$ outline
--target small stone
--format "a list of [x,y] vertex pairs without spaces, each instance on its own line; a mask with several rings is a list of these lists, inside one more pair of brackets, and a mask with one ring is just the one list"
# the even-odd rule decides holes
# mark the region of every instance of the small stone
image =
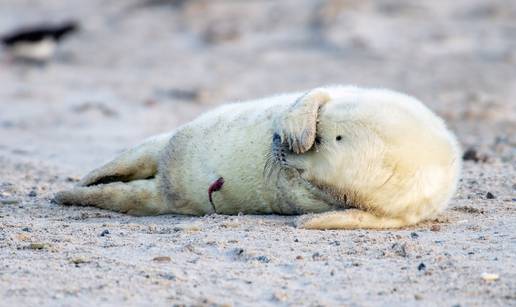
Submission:
[[488,199],[495,199],[496,197],[491,192],[487,192],[486,197]]
[[172,259],[168,256],[158,256],[153,258],[153,261],[160,262],[170,262],[171,260]]
[[481,274],[481,278],[486,281],[495,281],[499,279],[499,274],[493,273],[487,273],[485,272]]
[[66,181],[69,182],[76,182],[80,181],[80,177],[76,176],[68,176],[67,178],[66,176]]
[[81,257],[76,257],[71,259],[70,258],[70,262],[76,265],[80,264],[87,263],[90,261],[86,259]]
[[319,252],[315,252],[312,256],[312,260],[321,260],[322,256]]
[[415,239],[419,237],[419,235],[415,232],[413,232],[410,234],[411,238]]
[[408,255],[405,243],[401,244],[397,243],[394,243],[391,247],[392,250],[399,256],[403,257],[407,257]]
[[297,257],[296,255],[296,260],[302,260],[305,258],[303,256],[299,255]]
[[176,276],[174,274],[170,273],[162,273],[158,274],[158,276],[164,279],[169,280],[175,280],[176,278]]
[[436,224],[435,224],[431,226],[430,230],[436,232],[441,230],[441,229],[440,225]]
[[28,232],[32,232],[32,229],[29,227],[25,227],[21,229],[23,230],[21,231]]
[[241,225],[242,224],[237,221],[226,221],[221,224],[222,229],[223,228],[237,228],[241,226]]
[[8,198],[6,199],[0,199],[0,203],[5,204],[3,205],[16,204],[20,203],[20,201],[16,199],[12,198]]
[[266,256],[265,256],[261,255],[263,256],[259,256],[255,259],[257,260],[264,263],[269,263],[270,261],[270,259]]
[[417,268],[419,272],[420,271],[426,270],[426,266],[422,261],[418,266]]
[[28,249],[40,250],[45,248],[46,246],[46,244],[42,243],[30,243],[28,247],[30,248]]
[[422,295],[418,294],[415,294],[414,297],[416,300],[422,300],[423,299]]
[[102,231],[100,235],[102,237],[106,236],[106,235],[110,234],[109,230],[106,229]]
[[242,248],[235,248],[234,251],[235,255],[240,256],[244,254],[244,249]]
[[476,150],[472,148],[468,148],[464,153],[462,159],[465,161],[471,161],[478,162],[479,160],[478,154]]
[[30,197],[36,197],[37,196],[37,192],[33,190],[29,192],[28,195]]

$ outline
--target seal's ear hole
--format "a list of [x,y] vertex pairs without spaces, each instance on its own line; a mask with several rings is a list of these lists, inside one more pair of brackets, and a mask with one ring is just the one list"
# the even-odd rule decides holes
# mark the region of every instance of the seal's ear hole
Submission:
[[340,135],[339,135],[336,137],[336,141],[338,141],[342,140],[342,136]]

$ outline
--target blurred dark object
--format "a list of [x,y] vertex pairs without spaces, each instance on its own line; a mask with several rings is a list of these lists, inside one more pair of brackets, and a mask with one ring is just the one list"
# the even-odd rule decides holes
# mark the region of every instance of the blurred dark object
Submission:
[[15,30],[1,38],[2,43],[12,56],[18,59],[40,62],[44,62],[48,60],[54,55],[57,45],[62,39],[79,30],[79,24],[75,21],[69,21],[58,25],[44,24],[29,26]]
[[486,162],[488,158],[486,155],[479,155],[477,151],[471,147],[464,152],[462,159],[465,161],[484,162]]

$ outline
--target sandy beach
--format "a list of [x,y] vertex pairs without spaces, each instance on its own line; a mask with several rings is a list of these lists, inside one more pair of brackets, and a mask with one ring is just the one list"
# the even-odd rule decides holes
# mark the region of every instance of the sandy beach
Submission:
[[[41,66],[13,61],[6,50],[0,50],[0,306],[183,306],[516,306],[516,3],[502,0],[415,1],[303,0],[265,1],[196,0],[63,1],[2,0],[0,12],[0,35],[28,24],[76,19],[82,30],[62,43],[54,59]],[[93,208],[59,206],[52,202],[53,194],[74,185],[81,176],[149,136],[168,131],[224,103],[313,88],[328,84],[352,84],[360,86],[389,88],[416,96],[445,120],[466,153],[458,191],[447,210],[436,219],[398,230],[315,231],[296,229],[294,216],[180,216],[134,217]]]

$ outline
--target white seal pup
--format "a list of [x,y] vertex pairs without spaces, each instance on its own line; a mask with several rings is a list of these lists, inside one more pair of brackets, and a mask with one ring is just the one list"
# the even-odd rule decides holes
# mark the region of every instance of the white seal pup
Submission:
[[445,126],[444,122],[416,99],[390,90],[336,86],[318,88],[305,93],[288,94],[247,102],[224,105],[167,134],[155,137],[124,153],[114,160],[88,174],[75,188],[56,194],[56,202],[67,205],[88,205],[136,215],[176,214],[201,215],[214,213],[225,214],[308,214],[300,218],[297,226],[312,229],[395,228],[410,225],[435,216],[445,209],[456,188],[461,166],[460,149],[454,136]]

